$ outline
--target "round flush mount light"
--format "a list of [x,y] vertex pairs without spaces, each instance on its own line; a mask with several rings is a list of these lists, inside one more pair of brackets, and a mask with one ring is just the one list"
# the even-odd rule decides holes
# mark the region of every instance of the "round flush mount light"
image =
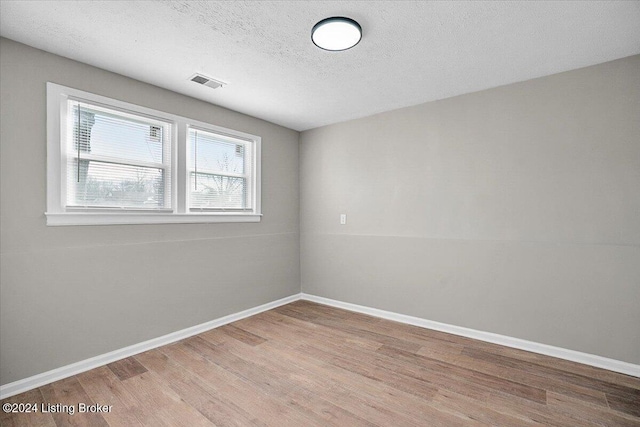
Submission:
[[321,20],[313,27],[311,37],[314,44],[322,49],[332,51],[340,51],[349,49],[358,44],[362,36],[362,30],[360,25],[355,21],[349,18],[343,17],[332,17]]

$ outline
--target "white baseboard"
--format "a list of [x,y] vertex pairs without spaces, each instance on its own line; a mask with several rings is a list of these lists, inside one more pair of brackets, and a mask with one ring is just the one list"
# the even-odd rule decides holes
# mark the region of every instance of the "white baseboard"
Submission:
[[502,335],[447,324],[373,308],[302,293],[301,299],[390,320],[470,338],[545,355],[559,358],[633,376],[640,377],[640,365],[630,363],[595,355],[534,342]]
[[403,323],[471,338],[568,360],[633,376],[640,377],[640,365],[566,349],[487,332],[447,324],[387,311],[335,300],[308,294],[300,293],[185,329],[88,359],[65,366],[30,377],[0,386],[0,400],[53,382],[156,348],[184,339],[189,337],[257,314],[301,299]]
[[146,341],[55,369],[4,385],[0,386],[0,399],[6,398],[92,369],[159,347],[166,345],[247,317],[299,300],[301,294],[297,294],[207,322]]

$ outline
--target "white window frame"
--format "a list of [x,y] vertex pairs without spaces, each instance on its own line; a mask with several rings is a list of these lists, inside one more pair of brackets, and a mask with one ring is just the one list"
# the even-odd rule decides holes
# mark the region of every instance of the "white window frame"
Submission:
[[[48,82],[47,87],[47,209],[45,213],[48,226],[182,223],[253,222],[259,222],[261,217],[261,137],[171,114]],[[146,117],[171,124],[170,144],[171,148],[171,194],[172,206],[168,209],[151,210],[84,207],[66,207],[66,176],[67,172],[66,121],[67,103],[69,99],[98,105],[104,107]],[[252,202],[250,210],[236,211],[188,209],[189,177],[187,137],[189,127],[229,136],[246,142],[252,151],[253,165],[250,183]]]
[[[256,148],[251,139],[241,138],[236,135],[229,134],[227,129],[202,124],[196,125],[192,120],[187,129],[187,138],[189,130],[202,131],[213,134],[220,140],[230,143],[243,145],[245,152],[244,163],[243,167],[244,173],[240,174],[218,171],[210,171],[201,169],[197,172],[214,175],[243,178],[247,179],[247,190],[249,197],[247,201],[250,208],[243,209],[223,208],[201,208],[191,207],[190,200],[191,190],[187,194],[187,209],[191,212],[222,212],[226,211],[231,212],[251,211],[257,202],[255,195],[255,191],[256,184],[252,178],[253,163],[256,158]],[[188,180],[190,180],[190,173],[195,172],[195,166],[187,162],[187,172]],[[187,146],[187,151],[190,153],[191,147]],[[186,184],[190,187],[190,181]],[[187,157],[191,158],[190,154]]]
[[[61,126],[60,132],[61,152],[61,165],[68,165],[69,158],[81,158],[86,160],[125,165],[147,167],[166,171],[173,169],[174,162],[173,137],[172,133],[167,132],[167,128],[173,125],[170,121],[162,120],[158,116],[144,115],[138,111],[134,112],[117,108],[113,105],[104,105],[84,99],[79,99],[73,96],[67,96],[66,100],[61,102],[60,121],[68,126]],[[104,114],[112,114],[111,110],[119,116],[163,127],[164,131],[162,136],[163,160],[159,163],[137,160],[128,160],[90,153],[84,153],[79,157],[76,151],[69,150],[65,145],[69,140],[68,115],[67,100],[79,102],[92,107],[97,111],[104,110]],[[67,211],[84,212],[122,212],[123,210],[132,211],[155,212],[174,212],[174,197],[171,197],[172,203],[170,207],[148,209],[142,208],[129,208],[88,206],[66,205]],[[61,196],[63,203],[68,199],[68,187],[67,187],[69,167],[61,167]],[[164,187],[165,195],[174,193],[173,180],[165,180]],[[170,172],[168,176],[173,176]]]

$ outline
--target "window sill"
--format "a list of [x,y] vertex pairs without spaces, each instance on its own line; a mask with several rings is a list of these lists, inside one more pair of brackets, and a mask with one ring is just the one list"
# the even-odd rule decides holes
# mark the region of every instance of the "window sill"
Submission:
[[193,213],[185,214],[163,213],[132,213],[119,212],[115,213],[93,212],[81,212],[49,213],[45,213],[47,220],[47,226],[68,226],[91,225],[126,225],[139,224],[212,223],[251,222],[260,222],[262,214],[230,213]]

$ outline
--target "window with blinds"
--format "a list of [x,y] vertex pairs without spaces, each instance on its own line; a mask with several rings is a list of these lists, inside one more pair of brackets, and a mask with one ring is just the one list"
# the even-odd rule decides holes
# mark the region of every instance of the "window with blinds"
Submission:
[[190,223],[227,222],[259,222],[261,218],[261,137],[168,113],[48,82],[47,90],[47,225],[58,226],[82,225]]
[[66,206],[73,208],[109,208],[163,210],[171,208],[171,156],[170,141],[171,125],[161,121],[73,100],[68,100],[67,123],[67,161]]
[[240,211],[252,209],[252,202],[251,192],[252,188],[251,175],[253,161],[250,142],[220,134],[191,127],[188,132],[189,150],[189,209],[194,210],[211,210]]

